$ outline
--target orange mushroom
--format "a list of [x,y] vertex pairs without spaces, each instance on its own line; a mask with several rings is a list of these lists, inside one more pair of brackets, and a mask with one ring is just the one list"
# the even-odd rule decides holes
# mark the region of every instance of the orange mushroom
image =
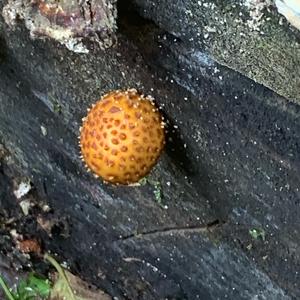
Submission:
[[83,160],[88,168],[94,173],[96,177],[100,176],[104,181],[116,184],[131,184],[137,182],[150,172],[152,168],[156,163],[163,149],[165,142],[165,138],[163,118],[156,107],[151,97],[145,97],[137,92],[134,88],[124,91],[114,91],[105,95],[90,109],[86,118],[83,118],[83,123],[80,134],[80,146]]

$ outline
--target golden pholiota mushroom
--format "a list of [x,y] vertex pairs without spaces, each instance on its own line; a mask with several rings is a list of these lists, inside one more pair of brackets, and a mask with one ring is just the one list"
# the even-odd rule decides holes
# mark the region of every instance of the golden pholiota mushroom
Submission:
[[96,177],[101,177],[104,181],[116,184],[132,184],[137,182],[150,172],[152,168],[157,162],[165,144],[165,137],[163,117],[161,115],[150,96],[146,97],[140,94],[134,89],[129,89],[125,91],[113,91],[105,95],[95,104],[88,110],[88,114],[83,120],[83,124],[80,130],[80,145],[82,158],[88,168],[94,173]]

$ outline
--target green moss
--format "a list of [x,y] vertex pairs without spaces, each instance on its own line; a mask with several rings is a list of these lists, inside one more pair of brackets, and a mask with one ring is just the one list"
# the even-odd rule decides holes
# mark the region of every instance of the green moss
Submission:
[[264,242],[265,241],[266,235],[265,231],[263,229],[259,228],[254,228],[249,230],[249,233],[254,240],[257,240],[261,238]]

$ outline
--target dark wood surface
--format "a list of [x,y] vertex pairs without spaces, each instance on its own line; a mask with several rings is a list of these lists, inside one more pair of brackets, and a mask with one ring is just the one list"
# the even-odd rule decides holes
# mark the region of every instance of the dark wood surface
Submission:
[[[67,261],[73,272],[119,299],[296,299],[300,297],[299,287],[300,205],[299,185],[300,139],[299,107],[256,83],[229,69],[218,64],[206,54],[194,48],[121,6],[119,24],[118,45],[106,51],[96,50],[86,55],[74,54],[52,41],[32,41],[21,24],[12,32],[1,22],[0,107],[0,138],[11,159],[2,161],[0,190],[2,213],[14,217],[18,209],[11,191],[14,177],[26,176],[32,180],[38,201],[46,201],[52,209],[53,216],[62,221],[62,227],[51,238],[39,228],[34,215],[22,219],[17,230],[39,238],[45,250],[57,253],[59,261]],[[104,184],[86,172],[80,159],[77,141],[79,127],[88,107],[108,90],[133,87],[154,97],[168,120],[168,140],[165,153],[149,177],[160,182],[163,206],[157,203],[151,183],[140,187],[116,187]],[[248,232],[258,227],[265,231],[265,240],[253,238]],[[3,241],[1,247],[8,247]]]

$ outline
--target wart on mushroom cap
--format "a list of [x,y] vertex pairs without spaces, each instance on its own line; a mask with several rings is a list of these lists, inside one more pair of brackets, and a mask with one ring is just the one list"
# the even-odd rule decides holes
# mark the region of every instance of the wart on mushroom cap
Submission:
[[163,118],[156,107],[151,97],[145,97],[137,93],[136,89],[132,89],[125,91],[114,91],[103,96],[90,110],[86,118],[83,118],[83,125],[80,131],[80,143],[82,158],[88,168],[93,171],[96,176],[102,177],[105,181],[117,184],[129,184],[137,182],[150,172],[152,168],[156,163],[163,149],[165,142],[165,138]]
[[3,9],[3,15],[7,24],[12,26],[15,25],[17,19],[24,19],[25,25],[30,31],[31,36],[34,38],[50,37],[65,45],[71,51],[83,53],[89,52],[82,42],[84,38],[89,38],[96,42],[103,48],[109,47],[115,42],[116,20],[116,11],[115,0],[84,0],[80,1],[60,0],[8,0],[8,4]]

